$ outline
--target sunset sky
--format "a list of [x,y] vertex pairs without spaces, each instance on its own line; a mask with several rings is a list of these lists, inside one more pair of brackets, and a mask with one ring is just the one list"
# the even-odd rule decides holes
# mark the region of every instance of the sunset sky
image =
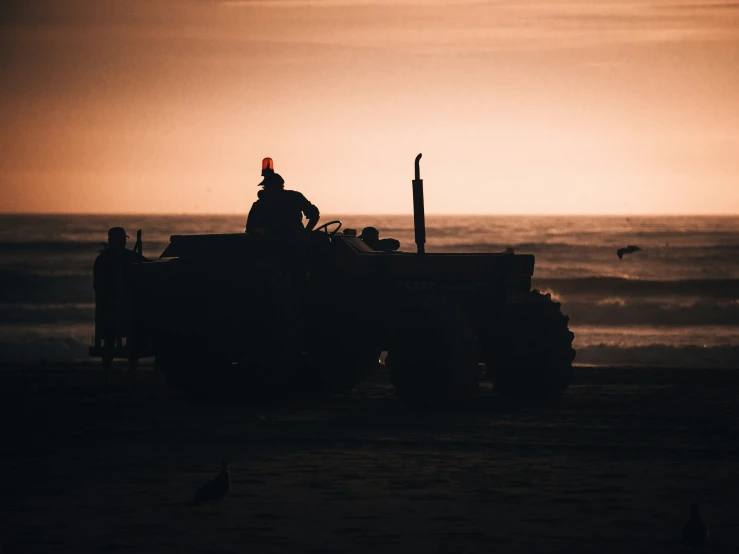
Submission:
[[257,195],[261,158],[271,156],[288,187],[300,190],[325,213],[410,213],[414,155],[422,151],[427,212],[464,214],[695,213],[739,214],[739,2],[660,0],[477,0],[234,0],[0,0],[0,212],[66,212],[245,213]]

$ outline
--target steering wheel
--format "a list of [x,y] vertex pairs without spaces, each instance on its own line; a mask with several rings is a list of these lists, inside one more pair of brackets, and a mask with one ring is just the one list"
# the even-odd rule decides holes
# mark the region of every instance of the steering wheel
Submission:
[[[339,220],[334,220],[321,225],[313,230],[315,232],[319,232],[322,230],[328,235],[332,236],[332,237],[336,235],[342,226],[342,222]],[[335,230],[329,233],[328,229],[329,225],[339,224],[338,225]]]

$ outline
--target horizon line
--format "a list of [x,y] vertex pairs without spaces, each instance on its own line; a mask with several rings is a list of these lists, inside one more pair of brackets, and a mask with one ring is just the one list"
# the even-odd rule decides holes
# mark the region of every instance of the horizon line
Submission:
[[[426,212],[424,216],[439,217],[739,217],[739,213],[603,213],[433,213]],[[34,212],[28,211],[6,212],[0,211],[0,217],[5,216],[148,216],[168,217],[193,216],[207,217],[220,216],[226,217],[239,216],[246,217],[246,213],[238,212],[91,212]],[[414,216],[413,212],[397,213],[377,213],[363,212],[359,213],[345,212],[325,212],[325,216],[352,216],[397,217]]]

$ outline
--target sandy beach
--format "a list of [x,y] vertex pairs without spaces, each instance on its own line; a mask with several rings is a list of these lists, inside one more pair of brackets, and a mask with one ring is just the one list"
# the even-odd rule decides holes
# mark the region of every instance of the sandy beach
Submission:
[[[739,541],[735,530],[739,415],[736,373],[722,370],[679,370],[578,367],[576,381],[558,405],[535,411],[507,406],[486,388],[465,413],[427,414],[411,412],[397,401],[381,370],[373,380],[346,395],[257,405],[194,404],[167,389],[159,373],[142,366],[132,391],[123,366],[117,369],[111,390],[100,390],[100,373],[92,363],[60,366],[5,366],[0,373],[4,426],[0,541],[5,553],[126,551],[167,553],[310,552],[681,552],[680,534],[691,501],[699,501],[710,527],[714,551],[736,551]],[[221,459],[232,462],[232,490],[217,509],[188,505],[198,487],[216,473]]]

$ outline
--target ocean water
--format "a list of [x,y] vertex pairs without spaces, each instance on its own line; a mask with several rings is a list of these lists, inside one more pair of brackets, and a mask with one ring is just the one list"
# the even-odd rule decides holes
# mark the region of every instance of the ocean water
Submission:
[[[536,256],[534,286],[560,300],[575,334],[576,364],[684,367],[739,367],[739,217],[431,216],[427,218],[427,252],[499,252],[510,247]],[[110,226],[124,225],[134,242],[136,229],[143,229],[145,256],[156,257],[164,250],[171,234],[222,233],[241,232],[246,216],[219,216],[1,215],[0,220],[0,361],[61,361],[85,359],[93,331],[94,306],[91,267]],[[358,229],[370,225],[379,228],[382,236],[398,238],[403,250],[414,251],[412,216],[324,216],[321,222],[340,218],[346,226]],[[643,250],[618,259],[616,249],[633,243]]]

